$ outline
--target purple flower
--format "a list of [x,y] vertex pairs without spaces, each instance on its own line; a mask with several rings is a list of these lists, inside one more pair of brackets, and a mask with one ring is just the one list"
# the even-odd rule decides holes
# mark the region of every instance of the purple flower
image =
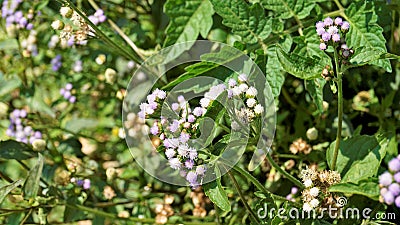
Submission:
[[190,171],[187,173],[186,180],[191,183],[196,183],[197,181],[197,174],[195,172],[191,171]]
[[379,184],[383,185],[384,186],[388,186],[392,183],[393,179],[392,173],[391,175],[387,170],[386,172],[385,172],[379,176]]
[[325,29],[326,28],[320,27],[322,28],[317,28],[316,31],[318,35],[321,35],[326,32]]
[[79,180],[76,181],[76,183],[78,186],[82,186],[84,182],[84,181],[79,179]]
[[172,124],[170,125],[169,130],[172,132],[176,132],[179,128],[180,124],[178,120],[174,120]]
[[77,72],[81,72],[83,69],[82,65],[82,61],[81,60],[77,60],[77,62],[76,60],[73,66],[73,71],[79,73]]
[[97,17],[93,15],[89,15],[91,16],[88,16],[88,18],[94,25],[98,25],[99,23],[99,21]]
[[82,184],[83,188],[84,189],[86,190],[90,188],[91,184],[90,180],[89,179],[85,179],[83,182],[83,186]]
[[335,24],[339,26],[341,26],[343,23],[343,19],[340,17],[336,17],[334,21]]
[[326,50],[327,46],[325,43],[320,43],[319,48],[322,50]]
[[192,160],[186,160],[185,163],[185,167],[188,169],[192,169],[194,165],[194,161]]
[[174,149],[170,148],[168,148],[167,150],[166,148],[165,154],[168,159],[170,159],[175,156],[176,153]]
[[398,196],[400,193],[400,185],[397,183],[392,183],[388,188],[389,191],[393,193],[392,194],[395,196]]
[[393,204],[394,200],[394,196],[392,192],[391,191],[387,191],[383,196],[384,202],[389,205]]
[[52,69],[53,71],[57,71],[61,68],[62,64],[61,59],[62,58],[61,55],[57,55],[56,57],[51,60]]
[[180,97],[179,95],[177,99],[179,103],[181,103],[185,102],[185,100],[184,96],[180,95]]
[[69,99],[72,95],[70,91],[65,91],[64,95],[62,96],[66,99]]
[[191,114],[188,116],[188,121],[189,123],[193,123],[195,120],[195,116]]
[[199,176],[203,176],[204,175],[206,171],[206,167],[204,165],[200,165],[198,166],[197,166],[196,170],[196,174],[201,175]]
[[323,33],[321,37],[323,40],[324,41],[326,42],[330,40],[331,36],[331,34],[327,32]]
[[393,159],[389,161],[388,166],[390,171],[395,172],[399,172],[400,170],[400,160],[396,158],[393,158]]
[[292,195],[296,194],[299,190],[297,187],[292,187],[291,189],[291,193]]
[[323,20],[325,21],[323,21],[325,26],[330,26],[334,23],[333,22],[332,18],[328,17]]
[[337,33],[336,33],[332,35],[332,40],[335,42],[339,42],[340,40],[340,35]]
[[190,139],[190,134],[183,132],[181,132],[180,139],[179,137],[180,142],[185,143]]
[[150,129],[151,134],[153,135],[157,135],[159,133],[159,129],[158,124],[156,121]]
[[344,21],[341,26],[342,31],[347,31],[349,29],[350,25],[347,21]]
[[169,160],[170,167],[173,169],[179,169],[181,168],[181,164],[178,158],[173,158]]
[[28,23],[26,26],[27,31],[28,30],[32,30],[34,26],[33,25],[32,23]]
[[395,203],[396,207],[400,208],[400,196],[397,196],[395,200]]
[[316,26],[317,30],[320,28],[324,28],[325,25],[323,21],[318,21],[315,26]]
[[65,87],[66,90],[72,90],[73,86],[71,83],[67,83]]
[[327,31],[328,33],[332,35],[338,33],[339,30],[338,29],[336,26],[330,26]]
[[179,108],[179,104],[177,103],[173,103],[171,106],[172,110],[177,111]]
[[167,148],[177,148],[179,144],[179,140],[176,138],[168,138],[164,140],[164,146]]
[[178,154],[183,157],[185,158],[188,157],[189,151],[189,146],[186,144],[182,144],[178,146]]
[[19,113],[19,117],[24,118],[28,115],[27,114],[26,110],[22,109],[21,109]]
[[394,180],[398,183],[400,183],[400,172],[397,172],[394,176]]
[[196,149],[194,148],[189,148],[189,150],[188,157],[193,160],[195,160],[197,158],[198,154]]
[[196,107],[195,109],[194,107],[193,114],[198,117],[202,116],[205,112],[205,109],[204,109],[200,107]]

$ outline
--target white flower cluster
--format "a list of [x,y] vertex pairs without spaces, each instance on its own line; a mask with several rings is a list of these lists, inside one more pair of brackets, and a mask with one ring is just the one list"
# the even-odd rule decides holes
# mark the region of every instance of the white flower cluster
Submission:
[[329,202],[328,200],[330,195],[328,189],[332,185],[340,182],[340,174],[335,171],[318,171],[308,168],[301,171],[300,177],[302,180],[305,187],[302,193],[303,205],[303,210],[308,212],[317,208],[323,203],[325,204]]
[[61,30],[60,35],[61,46],[71,46],[75,44],[80,45],[86,45],[88,36],[93,36],[93,30],[80,15],[69,7],[65,6],[60,8],[60,14],[65,18],[70,19],[71,24],[64,24],[64,22],[60,20],[53,21],[51,25],[53,29],[57,30]]
[[[246,124],[252,122],[255,117],[260,116],[264,111],[264,107],[255,99],[258,93],[257,89],[249,84],[248,78],[246,74],[240,74],[238,77],[238,82],[234,79],[230,79],[228,82],[229,87],[227,91],[228,94],[228,98],[232,99],[233,98],[238,98],[242,100],[246,105],[239,109],[235,109],[236,116],[241,120],[241,122]],[[232,129],[239,129],[239,125],[236,121],[232,122]]]
[[[150,134],[157,139],[157,144],[155,144],[159,152],[163,152],[168,161],[170,167],[175,170],[179,170],[180,175],[184,177],[192,187],[196,187],[200,185],[207,168],[203,165],[198,165],[198,150],[191,145],[190,139],[197,139],[200,133],[198,128],[201,120],[215,100],[219,101],[216,99],[224,93],[227,93],[228,101],[233,101],[235,97],[245,103],[239,110],[235,110],[240,119],[247,123],[251,122],[254,118],[260,115],[264,112],[264,108],[256,101],[257,89],[249,84],[247,75],[240,74],[237,81],[233,79],[229,80],[228,85],[224,84],[218,84],[210,88],[199,101],[199,106],[191,106],[184,96],[181,95],[177,97],[177,101],[168,104],[172,113],[176,115],[174,118],[165,118],[162,114],[160,117],[161,105],[165,105],[166,93],[167,92],[157,89],[147,96],[146,101],[139,105],[140,111],[137,116],[142,119],[150,118],[155,119],[150,128]],[[232,128],[234,129],[236,123],[232,121]]]

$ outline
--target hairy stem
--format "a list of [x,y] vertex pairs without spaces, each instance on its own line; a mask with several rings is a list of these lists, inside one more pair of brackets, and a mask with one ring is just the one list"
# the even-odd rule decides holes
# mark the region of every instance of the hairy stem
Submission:
[[[235,165],[232,169],[239,174],[243,176],[249,181],[255,185],[257,189],[272,196],[275,200],[288,201],[285,197],[277,195],[272,193],[263,185],[253,176],[248,172],[237,165]],[[292,203],[295,205],[297,204],[293,202],[289,202]]]
[[227,173],[230,178],[232,181],[236,190],[238,193],[240,198],[246,209],[249,213],[253,220],[257,222],[257,224],[260,224],[260,222],[258,218],[255,213],[247,203],[246,199],[241,190],[241,188],[237,182],[232,172],[228,171]]
[[338,91],[338,122],[336,140],[335,145],[332,162],[331,169],[334,170],[336,169],[336,166],[341,136],[342,130],[343,110],[343,104],[342,77],[342,73],[339,69],[339,66],[338,53],[335,45],[334,48],[334,58],[335,68],[334,72],[337,79]]
[[287,172],[278,165],[272,158],[270,154],[267,154],[267,157],[266,157],[268,161],[271,165],[272,166],[283,175],[288,179],[294,183],[297,186],[302,189],[305,189],[304,184],[294,177]]

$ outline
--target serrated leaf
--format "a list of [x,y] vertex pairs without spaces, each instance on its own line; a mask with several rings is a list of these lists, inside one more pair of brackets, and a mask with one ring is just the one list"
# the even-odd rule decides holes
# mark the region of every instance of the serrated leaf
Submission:
[[208,0],[168,0],[164,6],[164,12],[168,15],[170,19],[170,23],[167,28],[166,32],[167,36],[164,43],[164,46],[169,46],[178,43],[186,42],[191,41],[195,41],[200,33],[204,39],[208,34],[209,30],[210,30],[213,23],[212,16],[214,12],[212,5]]
[[320,77],[321,72],[323,68],[323,65],[327,65],[331,62],[326,58],[320,58],[316,56],[312,57],[306,57],[293,53],[286,53],[279,45],[276,49],[278,59],[283,69],[287,72],[298,78],[307,80],[316,78]]
[[[375,176],[377,173],[381,162],[385,155],[388,142],[386,138],[379,139],[374,136],[361,135],[363,136],[355,136],[341,141],[340,143],[336,166],[336,170],[341,174],[342,182],[351,182],[356,183],[361,180]],[[331,167],[335,143],[334,141],[327,150],[326,156],[329,167]]]
[[36,156],[36,155],[33,151],[27,144],[20,142],[19,142],[12,140],[9,140],[5,141],[1,141],[0,144],[0,158],[4,159],[8,159],[25,160]]
[[4,200],[5,198],[10,192],[21,184],[23,180],[17,180],[10,184],[2,186],[0,189],[0,206],[1,204]]
[[[268,47],[267,52],[268,57],[266,67],[266,79],[271,88],[272,93],[275,98],[279,96],[281,89],[285,79],[285,72],[280,63],[279,62],[276,51],[276,45],[273,45]],[[284,51],[289,51],[291,47],[292,43],[292,37],[288,36],[280,43]]]
[[267,38],[270,34],[272,30],[272,21],[265,16],[265,12],[259,4],[255,4],[250,7],[245,1],[239,0],[211,0],[212,3],[217,14],[219,14],[223,19],[223,24],[231,28],[233,33],[241,36],[243,41],[249,44],[257,43],[257,41],[260,45],[264,45],[263,40]]
[[184,81],[201,75],[205,76],[209,75],[215,77],[216,77],[216,70],[220,68],[227,77],[230,70],[223,65],[228,65],[235,64],[236,60],[240,60],[241,56],[244,54],[237,50],[231,47],[227,46],[222,48],[219,52],[205,54],[200,57],[202,61],[189,66],[185,68],[186,72],[174,80],[170,82],[161,89],[165,90],[169,90],[178,84]]
[[274,11],[275,13],[279,18],[286,19],[296,16],[298,19],[302,19],[308,16],[313,8],[315,7],[315,2],[317,1],[311,0],[261,0],[261,3],[264,8]]
[[310,26],[312,27],[305,28],[303,31],[303,36],[297,37],[295,39],[296,44],[297,42],[296,48],[292,51],[295,53],[303,56],[314,57],[312,56],[317,56],[321,58],[326,58],[329,63],[328,65],[333,69],[332,64],[330,60],[330,58],[325,52],[325,51],[320,50],[319,46],[320,42],[314,26]]
[[35,198],[37,195],[39,189],[40,181],[40,176],[41,178],[44,163],[44,159],[42,155],[39,152],[38,160],[36,164],[28,173],[28,175],[25,181],[23,186],[23,190],[24,198],[26,199]]
[[[382,33],[383,29],[377,24],[378,17],[375,11],[374,5],[373,1],[365,1],[361,2],[353,2],[345,11],[346,16],[348,17],[347,19],[350,24],[350,28],[349,32],[346,36],[346,41],[348,46],[352,48],[364,47],[371,48],[375,49],[384,53],[388,52],[385,45],[386,41]],[[392,70],[390,62],[388,59],[380,59],[367,63],[369,64],[378,66],[384,68],[387,72],[391,72]]]
[[320,114],[322,114],[324,110],[323,109],[323,89],[326,83],[326,80],[322,78],[315,78],[317,79],[310,80],[306,80],[305,83],[305,87],[306,89],[310,94],[312,98],[314,103],[315,103]]
[[349,182],[336,184],[329,187],[329,191],[332,192],[338,192],[348,194],[356,194],[365,196],[377,201],[379,198],[380,193],[379,186],[377,183],[369,180],[362,180],[357,183]]
[[231,206],[229,200],[225,191],[222,187],[220,178],[217,178],[217,179],[211,182],[202,185],[205,193],[214,204],[218,206],[221,210],[225,211],[229,211],[231,210]]
[[354,56],[353,54],[350,60],[350,62],[352,67],[361,66],[371,63],[374,61],[378,60],[384,52],[380,49],[378,49],[370,47],[361,47],[354,50]]

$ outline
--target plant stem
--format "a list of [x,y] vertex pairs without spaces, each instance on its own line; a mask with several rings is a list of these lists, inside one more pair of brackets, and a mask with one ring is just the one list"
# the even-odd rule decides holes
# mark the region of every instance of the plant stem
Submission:
[[287,172],[278,165],[272,158],[270,154],[265,154],[268,156],[266,157],[268,161],[271,165],[272,166],[288,179],[294,183],[297,186],[302,189],[305,189],[304,184],[294,177]]
[[73,10],[77,12],[85,21],[95,32],[100,38],[110,46],[115,48],[116,49],[125,57],[129,59],[133,60],[138,63],[142,63],[143,61],[140,57],[130,53],[120,46],[113,41],[99,29],[98,30],[97,26],[92,23],[81,11],[78,7],[73,4],[71,0],[65,0]]
[[343,105],[342,76],[342,72],[339,70],[338,53],[335,45],[334,48],[334,57],[335,69],[334,73],[335,73],[337,79],[338,91],[338,122],[336,140],[335,145],[332,162],[331,166],[332,168],[330,169],[334,170],[336,169],[336,165],[339,149],[342,130],[343,110]]
[[231,171],[228,171],[227,173],[232,181],[236,190],[238,193],[242,202],[252,218],[254,218],[252,219],[258,223],[256,224],[260,224],[260,222],[258,218],[255,213],[247,203],[247,202],[242,192],[240,187]]
[[[274,199],[284,201],[288,201],[285,197],[277,195],[272,193],[263,185],[253,176],[248,172],[237,165],[235,165],[232,169],[243,176],[256,186],[256,188],[265,193],[267,193],[271,195]],[[293,202],[289,202],[289,203],[293,203],[294,205],[298,205],[297,204]]]

